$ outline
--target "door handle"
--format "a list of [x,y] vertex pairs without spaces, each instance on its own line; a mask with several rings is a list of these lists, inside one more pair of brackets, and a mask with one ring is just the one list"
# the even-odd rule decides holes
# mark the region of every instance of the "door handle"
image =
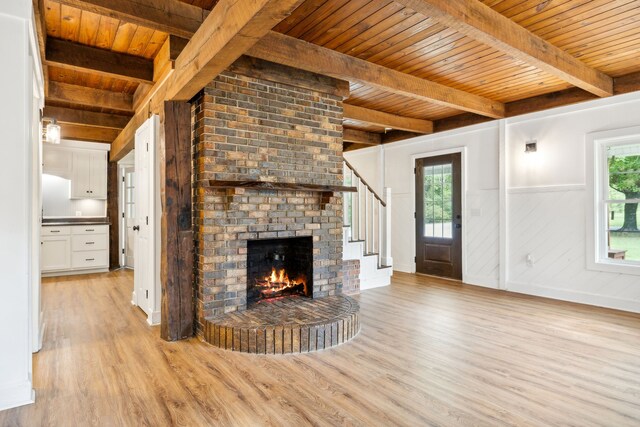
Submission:
[[133,230],[135,231],[139,231],[140,229],[140,227],[138,226],[133,226]]
[[461,229],[462,225],[460,224],[455,224],[455,228],[457,229]]

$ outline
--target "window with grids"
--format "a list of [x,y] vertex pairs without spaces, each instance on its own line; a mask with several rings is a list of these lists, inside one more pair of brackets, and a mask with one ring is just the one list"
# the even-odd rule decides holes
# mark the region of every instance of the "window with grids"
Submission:
[[600,250],[599,257],[601,261],[624,264],[640,264],[640,235],[638,209],[640,201],[640,136],[638,139],[603,143],[600,148],[600,170],[601,174],[599,218],[598,222]]

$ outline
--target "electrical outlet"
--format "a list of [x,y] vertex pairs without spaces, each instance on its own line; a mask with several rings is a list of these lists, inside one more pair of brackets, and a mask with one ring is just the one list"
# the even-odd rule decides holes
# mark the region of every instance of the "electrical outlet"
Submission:
[[75,214],[77,217],[82,216],[82,212],[80,211],[75,211]]
[[533,254],[527,254],[526,258],[526,262],[527,266],[532,267],[534,265],[535,261],[533,256],[531,255]]

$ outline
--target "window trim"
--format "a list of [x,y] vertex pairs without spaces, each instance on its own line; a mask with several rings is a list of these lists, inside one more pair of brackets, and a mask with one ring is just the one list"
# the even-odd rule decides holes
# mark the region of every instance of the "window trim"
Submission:
[[633,141],[637,141],[640,137],[640,126],[590,133],[585,135],[586,148],[587,208],[586,229],[587,268],[591,270],[627,274],[640,275],[640,262],[623,262],[610,260],[607,256],[606,234],[601,232],[606,226],[605,222],[607,215],[605,211],[606,203],[610,201],[604,192],[608,183],[608,170],[606,158],[606,147],[614,145],[622,145]]

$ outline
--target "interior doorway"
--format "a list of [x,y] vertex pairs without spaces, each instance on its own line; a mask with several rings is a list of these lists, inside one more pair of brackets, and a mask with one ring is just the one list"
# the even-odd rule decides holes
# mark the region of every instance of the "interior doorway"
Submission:
[[130,166],[123,169],[123,210],[122,215],[123,219],[124,241],[122,253],[123,257],[122,264],[125,268],[133,269],[134,265],[134,232],[133,230],[135,218],[135,198],[134,194],[135,188],[135,168]]
[[462,245],[461,152],[443,155],[416,159],[415,169],[416,189],[416,272],[418,273],[462,280]]
[[135,150],[133,150],[118,162],[118,179],[120,184],[119,191],[119,242],[120,266],[129,269],[133,269],[135,249],[134,241],[135,235],[133,228],[135,225],[135,203],[136,199],[135,194],[136,181],[135,166]]

